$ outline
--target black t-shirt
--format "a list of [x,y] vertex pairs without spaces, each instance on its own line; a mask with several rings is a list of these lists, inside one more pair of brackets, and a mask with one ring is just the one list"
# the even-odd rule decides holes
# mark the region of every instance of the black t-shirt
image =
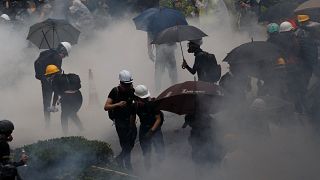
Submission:
[[156,121],[156,115],[161,115],[161,111],[160,110],[156,110],[155,105],[153,101],[148,101],[140,100],[135,103],[136,111],[136,113],[138,116],[140,120],[141,126],[149,127],[150,128],[153,126]]
[[108,98],[112,99],[113,103],[113,104],[117,103],[121,101],[125,101],[127,102],[127,106],[122,108],[117,108],[112,111],[114,111],[115,119],[115,124],[121,126],[129,126],[130,124],[130,116],[134,114],[133,102],[134,98],[134,89],[130,90],[129,92],[125,92],[120,90],[120,87],[116,87],[112,89],[108,96]]
[[0,163],[5,164],[7,164],[9,162],[10,158],[9,159],[10,153],[10,149],[9,145],[6,141],[2,141],[1,139],[0,144]]
[[214,59],[208,59],[209,54],[208,53],[201,50],[201,51],[195,53],[195,61],[193,66],[193,70],[194,70],[197,72],[198,78],[200,81],[211,82],[212,80],[209,75],[210,74],[212,73],[212,66],[216,66],[217,64],[217,62],[214,55],[212,53],[212,55]]

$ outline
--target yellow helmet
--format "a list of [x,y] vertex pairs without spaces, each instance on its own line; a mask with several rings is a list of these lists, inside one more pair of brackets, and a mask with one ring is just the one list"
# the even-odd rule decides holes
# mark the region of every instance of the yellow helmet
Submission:
[[310,18],[308,15],[299,15],[297,16],[298,22],[302,23],[300,22],[305,22],[311,19]]
[[45,76],[46,75],[50,75],[56,73],[60,71],[58,67],[55,65],[48,65],[46,68]]
[[283,58],[279,58],[278,60],[277,58],[276,65],[286,65],[286,63],[284,59]]

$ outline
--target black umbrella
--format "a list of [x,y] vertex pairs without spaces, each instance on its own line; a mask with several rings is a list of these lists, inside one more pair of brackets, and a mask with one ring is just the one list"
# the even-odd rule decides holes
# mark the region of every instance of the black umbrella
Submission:
[[266,11],[267,12],[262,13],[259,18],[259,21],[262,22],[266,21],[267,22],[272,22],[279,23],[285,20],[287,20],[291,19],[295,17],[294,11],[298,6],[299,4],[295,2],[280,2],[282,3],[278,3],[273,6],[269,7]]
[[76,44],[78,40],[80,33],[80,31],[74,27],[68,22],[66,20],[54,19],[48,19],[44,21],[39,23],[34,24],[30,27],[27,39],[37,46],[40,49],[47,49],[56,48],[60,42],[66,41],[72,44]]
[[241,45],[234,49],[229,53],[228,54],[223,61],[228,63],[231,66],[237,66],[243,68],[247,68],[249,72],[250,73],[254,74],[263,72],[265,71],[261,71],[261,67],[265,70],[269,68],[274,67],[282,60],[284,61],[281,49],[275,45],[271,43],[263,41],[257,41],[253,42],[247,43]]
[[183,58],[184,57],[182,48],[181,43],[183,41],[195,40],[200,39],[207,36],[204,32],[197,28],[193,26],[187,25],[177,25],[172,27],[171,27],[164,30],[159,33],[152,42],[154,44],[163,44],[179,42],[181,49]]

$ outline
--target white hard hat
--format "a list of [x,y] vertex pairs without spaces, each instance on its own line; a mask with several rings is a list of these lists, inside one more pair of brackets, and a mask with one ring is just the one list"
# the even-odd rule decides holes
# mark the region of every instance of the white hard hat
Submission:
[[286,21],[282,23],[281,22],[279,32],[288,32],[293,30],[294,28],[292,24],[290,22]]
[[8,21],[10,21],[11,20],[9,16],[6,14],[2,14],[0,17]]
[[134,88],[135,90],[134,94],[140,98],[144,98],[142,99],[150,97],[150,93],[146,86],[144,85],[139,85]]
[[251,105],[251,106],[250,108],[255,111],[264,111],[266,108],[266,104],[264,100],[260,98],[256,98]]
[[130,72],[126,70],[122,70],[121,72],[120,70],[119,77],[120,82],[127,83],[132,83],[133,81],[132,76]]
[[69,42],[61,42],[61,45],[66,49],[68,54],[70,53],[72,46]]

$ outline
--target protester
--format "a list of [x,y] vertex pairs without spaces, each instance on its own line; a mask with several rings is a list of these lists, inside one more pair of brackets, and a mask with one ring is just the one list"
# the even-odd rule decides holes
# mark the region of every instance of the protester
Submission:
[[[54,93],[54,96],[52,104],[52,111],[56,111],[56,105],[61,103],[61,123],[63,132],[66,136],[68,133],[68,122],[69,118],[72,119],[80,131],[84,130],[83,126],[77,113],[80,109],[82,105],[83,99],[80,89],[81,87],[81,81],[79,76],[75,74],[71,73],[67,74],[61,74],[61,70],[50,73],[50,71],[47,72],[46,75],[49,82],[51,82],[51,86]],[[51,64],[47,67],[52,66]]]
[[131,159],[131,152],[134,146],[137,133],[136,125],[134,115],[135,111],[133,106],[134,96],[134,89],[132,84],[133,82],[132,76],[130,72],[126,70],[121,70],[119,76],[120,84],[116,87],[113,88],[109,94],[106,102],[104,108],[105,111],[108,111],[110,119],[114,121],[116,129],[119,139],[122,150],[120,154],[117,156],[117,160],[120,166],[128,170],[132,170]]
[[164,120],[163,113],[160,111],[155,109],[155,105],[150,95],[149,91],[145,85],[139,85],[135,87],[135,93],[134,93],[137,98],[135,103],[136,113],[140,119],[139,140],[140,144],[144,157],[145,168],[148,170],[151,168],[151,156],[152,144],[154,147],[154,149],[157,154],[157,164],[161,163],[164,158],[165,154],[164,149],[164,143],[163,136],[161,128]]
[[215,83],[220,79],[221,75],[221,66],[217,64],[217,62],[215,56],[204,51],[199,47],[202,45],[202,39],[197,39],[199,40],[195,40],[189,41],[188,46],[188,52],[194,54],[195,58],[194,64],[192,68],[188,65],[185,59],[183,61],[182,67],[183,69],[187,69],[190,73],[194,75],[196,72],[197,74],[199,82],[200,81]]
[[71,44],[67,42],[61,42],[56,49],[51,49],[41,52],[39,56],[35,62],[34,61],[35,75],[36,79],[40,80],[41,82],[42,89],[43,103],[44,114],[46,126],[47,128],[49,127],[50,119],[50,111],[48,111],[51,102],[53,91],[50,84],[45,76],[47,66],[50,65],[55,65],[59,71],[61,69],[62,61],[62,59],[68,56],[70,52],[71,48]]
[[[175,55],[175,51],[177,47],[178,46],[174,43],[168,44],[152,45],[151,43],[152,39],[152,35],[148,32],[148,52],[150,60],[154,62],[155,64],[155,87],[156,91],[160,91],[161,87],[162,78],[166,69],[167,69],[172,85],[173,84],[177,83],[177,71]],[[154,48],[155,50],[155,56],[154,53]]]
[[10,155],[10,148],[8,142],[11,142],[13,139],[12,133],[14,129],[14,126],[12,122],[8,120],[1,120],[0,123],[0,179],[3,180],[11,180],[20,179],[19,175],[18,174],[17,167],[22,166],[26,164],[28,160],[28,156],[27,155],[23,153],[20,158],[20,162],[13,162]]

